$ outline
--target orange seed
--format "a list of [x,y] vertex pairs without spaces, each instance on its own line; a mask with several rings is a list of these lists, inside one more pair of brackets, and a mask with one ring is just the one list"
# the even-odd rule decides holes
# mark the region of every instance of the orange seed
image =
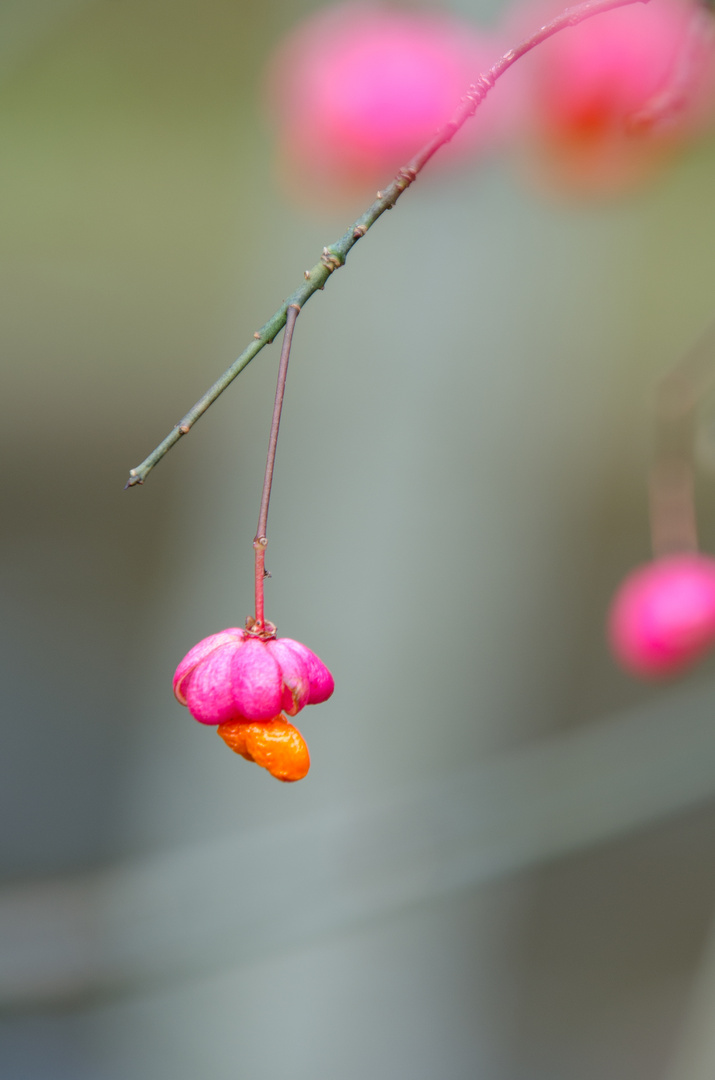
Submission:
[[292,782],[302,779],[308,772],[310,765],[308,748],[299,730],[291,724],[282,715],[267,721],[229,721],[218,725],[218,733],[231,749],[245,758],[268,770],[271,775],[284,782]]

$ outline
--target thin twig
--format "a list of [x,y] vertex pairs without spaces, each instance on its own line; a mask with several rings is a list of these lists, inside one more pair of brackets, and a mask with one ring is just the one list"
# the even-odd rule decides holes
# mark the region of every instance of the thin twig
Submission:
[[286,325],[282,345],[266,463],[257,530],[253,545],[255,554],[255,628],[261,632],[264,627],[264,595],[265,567],[265,551],[267,544],[267,523],[278,436],[294,327],[300,310],[297,304],[290,304],[287,310]]
[[390,210],[436,152],[448,143],[474,113],[499,78],[520,58],[554,34],[604,12],[648,0],[586,0],[586,2],[566,9],[559,15],[505,54],[470,86],[454,115],[396,176],[387,188],[377,193],[377,198],[338,241],[324,248],[319,262],[304,274],[304,281],[284,302],[275,314],[254,335],[253,340],[221,377],[213,384],[146,459],[136,468],[131,469],[125,489],[143,483],[151,470],[193,425],[266,344],[271,343],[286,323],[287,310],[292,306],[302,307],[316,291],[323,289],[331,274],[345,263],[348,253],[385,211]]
[[296,303],[288,306],[286,326],[282,345],[269,441],[256,538],[265,540],[267,536],[267,521],[279,429],[294,327],[301,308]]

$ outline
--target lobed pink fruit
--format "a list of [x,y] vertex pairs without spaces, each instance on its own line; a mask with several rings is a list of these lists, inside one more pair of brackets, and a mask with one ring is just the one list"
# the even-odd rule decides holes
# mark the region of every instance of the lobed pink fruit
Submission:
[[176,699],[188,708],[194,718],[205,724],[219,724],[231,721],[268,721],[284,712],[293,717],[307,704],[316,704],[328,699],[334,690],[333,676],[319,658],[303,644],[288,638],[263,639],[238,628],[230,628],[203,639],[188,652],[176,669],[173,683]]
[[675,674],[696,662],[715,641],[715,560],[697,553],[685,553],[660,558],[633,571],[625,580],[614,597],[608,620],[608,635],[613,653],[622,666],[635,675],[651,678],[665,677]]

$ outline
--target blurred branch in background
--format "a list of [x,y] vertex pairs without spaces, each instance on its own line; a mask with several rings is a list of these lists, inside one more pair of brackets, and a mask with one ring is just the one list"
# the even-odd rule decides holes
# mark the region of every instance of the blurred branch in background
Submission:
[[[715,729],[711,718],[713,685],[709,682],[681,688],[626,714],[495,757],[432,788],[369,808],[342,810],[173,851],[100,872],[6,888],[0,894],[0,1002],[6,1009],[118,990],[238,964],[459,889],[584,849],[679,813],[715,796]],[[234,933],[229,922],[203,916],[207,881],[213,896],[230,898],[249,934]],[[265,897],[285,895],[289,887],[290,918],[278,920]]]
[[653,553],[659,557],[673,552],[697,550],[698,546],[693,485],[693,456],[698,410],[715,384],[715,323],[710,325],[697,342],[679,362],[658,381],[654,402],[655,419],[654,457],[650,479],[650,509]]
[[708,939],[687,1015],[684,1022],[682,1038],[663,1080],[712,1080],[715,1069],[715,920]]
[[[650,481],[651,527],[655,556],[666,555],[673,551],[698,550],[694,494],[694,444],[698,427],[698,412],[715,385],[715,324],[711,324],[686,356],[658,382],[655,401],[655,452]],[[680,1042],[664,1080],[711,1080],[715,1072],[715,928],[714,921],[704,952]]]

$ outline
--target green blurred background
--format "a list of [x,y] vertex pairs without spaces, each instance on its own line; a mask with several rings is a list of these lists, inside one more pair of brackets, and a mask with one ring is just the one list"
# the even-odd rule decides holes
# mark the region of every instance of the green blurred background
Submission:
[[[595,204],[537,191],[505,160],[425,177],[352,253],[346,267],[304,310],[296,333],[269,525],[267,617],[320,654],[337,677],[333,701],[302,715],[314,765],[304,784],[283,787],[234,756],[171,699],[171,673],[198,638],[244,619],[252,605],[252,550],[278,352],[265,351],[139,489],[122,492],[125,477],[237,354],[363,204],[323,212],[289,204],[272,170],[270,133],[262,116],[261,75],[274,41],[318,4],[231,0],[6,0],[0,5],[2,364],[2,693],[0,938],[4,941],[0,1073],[14,1080],[374,1078],[525,1080],[685,1079],[713,1075],[691,1003],[715,901],[715,738],[712,734],[713,662],[674,690],[636,686],[612,666],[602,635],[608,599],[625,572],[648,556],[645,484],[650,387],[713,318],[715,144],[696,146],[636,194]],[[715,542],[708,484],[699,499],[705,547]],[[499,13],[473,0],[451,9],[487,22]]]

